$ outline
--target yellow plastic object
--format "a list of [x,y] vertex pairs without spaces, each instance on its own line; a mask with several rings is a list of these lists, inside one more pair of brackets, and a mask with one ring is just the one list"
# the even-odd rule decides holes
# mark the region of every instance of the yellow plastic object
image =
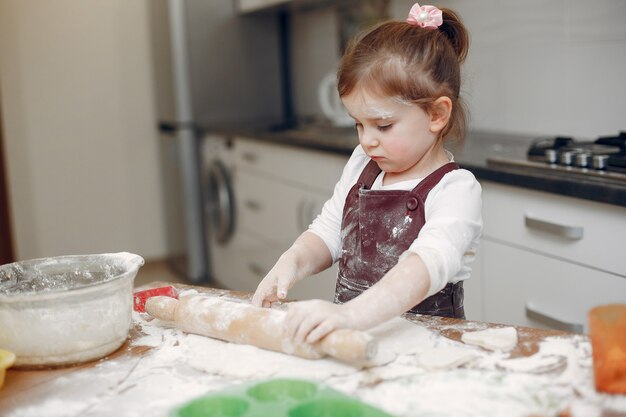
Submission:
[[0,348],[0,390],[4,384],[5,374],[7,369],[12,366],[15,360],[15,354],[9,351],[4,350]]

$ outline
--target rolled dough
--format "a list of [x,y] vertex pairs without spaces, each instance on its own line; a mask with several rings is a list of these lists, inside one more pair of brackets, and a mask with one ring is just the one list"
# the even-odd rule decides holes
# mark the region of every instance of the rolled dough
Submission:
[[510,351],[517,345],[518,339],[517,332],[514,327],[505,327],[501,328],[492,328],[480,331],[468,332],[463,333],[461,339],[464,343],[479,346],[491,350]]

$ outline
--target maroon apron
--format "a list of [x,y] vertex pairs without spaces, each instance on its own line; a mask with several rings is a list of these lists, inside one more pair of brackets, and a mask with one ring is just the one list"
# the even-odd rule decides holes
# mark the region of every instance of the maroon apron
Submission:
[[[425,222],[424,203],[429,192],[441,179],[447,173],[459,168],[456,163],[450,162],[437,169],[425,178],[412,190],[371,190],[371,186],[381,170],[372,159],[364,169],[355,185],[351,188],[347,196],[343,212],[341,229],[342,251],[339,262],[339,270],[335,295],[335,303],[344,303],[359,295],[381,279],[398,261],[399,256],[406,251],[417,237]],[[427,298],[409,311],[415,313],[460,318],[464,318],[462,281],[455,284],[448,283],[440,292]]]

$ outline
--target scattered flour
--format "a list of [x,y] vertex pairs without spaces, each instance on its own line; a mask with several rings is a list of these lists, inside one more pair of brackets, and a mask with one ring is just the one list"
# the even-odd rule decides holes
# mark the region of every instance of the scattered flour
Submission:
[[85,403],[78,401],[65,400],[54,398],[50,398],[37,405],[29,406],[23,408],[8,415],[8,417],[21,416],[38,416],[55,417],[78,416],[85,408]]
[[491,350],[510,351],[518,344],[518,338],[516,329],[512,327],[505,327],[503,328],[493,328],[470,332],[466,332],[462,334],[462,341],[468,344],[479,346]]
[[[573,417],[596,416],[590,412],[601,408],[626,413],[626,396],[609,396],[596,393],[593,384],[589,340],[585,336],[553,337],[542,342],[537,353],[529,358],[511,358],[509,352],[490,352],[442,337],[422,326],[395,319],[371,331],[379,341],[379,350],[394,353],[386,365],[359,370],[331,359],[307,360],[248,346],[231,344],[182,332],[148,316],[134,313],[133,320],[143,335],[133,341],[133,349],[143,346],[153,347],[140,356],[126,355],[100,362],[97,366],[69,374],[54,381],[54,395],[47,398],[33,397],[30,406],[8,412],[7,417],[64,417],[139,416],[166,417],[170,409],[193,398],[240,383],[278,377],[297,377],[324,382],[334,388],[397,416],[496,416],[521,417],[531,415],[554,416],[569,408]],[[472,356],[470,361],[448,363],[436,369],[427,370],[422,360],[438,351]]]
[[458,367],[472,360],[476,355],[475,353],[465,348],[450,346],[452,347],[435,347],[421,353],[418,357],[418,364],[425,369],[444,369]]
[[506,370],[517,372],[542,373],[554,371],[566,365],[566,357],[559,355],[535,355],[535,356],[501,360],[498,364],[499,367]]

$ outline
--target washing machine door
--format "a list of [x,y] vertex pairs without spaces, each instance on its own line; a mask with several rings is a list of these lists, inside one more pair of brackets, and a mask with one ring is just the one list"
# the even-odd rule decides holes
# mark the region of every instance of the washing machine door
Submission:
[[205,206],[207,211],[206,215],[213,239],[219,244],[225,244],[232,238],[235,228],[235,204],[230,173],[221,161],[215,160],[209,166],[207,172],[207,191],[206,196],[207,200]]

